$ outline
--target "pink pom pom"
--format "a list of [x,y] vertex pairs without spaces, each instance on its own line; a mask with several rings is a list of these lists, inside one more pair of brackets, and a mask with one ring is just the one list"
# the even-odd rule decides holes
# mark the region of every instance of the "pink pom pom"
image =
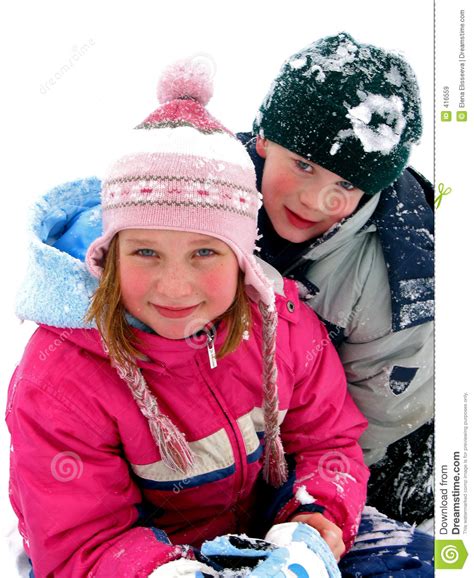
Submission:
[[206,60],[198,57],[194,57],[177,61],[166,68],[159,81],[157,91],[158,98],[160,103],[164,103],[176,99],[187,97],[195,99],[204,106],[208,103],[213,93],[212,68]]

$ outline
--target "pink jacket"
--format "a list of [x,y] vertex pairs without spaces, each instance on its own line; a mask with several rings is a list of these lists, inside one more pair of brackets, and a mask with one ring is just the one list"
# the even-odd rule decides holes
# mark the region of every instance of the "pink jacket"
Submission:
[[[261,328],[259,312],[254,308],[254,327],[249,339],[211,370],[206,349],[190,347],[186,341],[172,341],[139,331],[148,360],[139,365],[160,406],[185,435],[198,459],[192,476],[184,479],[164,466],[145,420],[126,386],[105,358],[96,329],[61,329],[41,325],[33,336],[11,381],[6,420],[12,436],[11,473],[11,499],[35,577],[146,577],[162,563],[193,553],[181,544],[197,546],[216,535],[247,531],[251,518],[255,516],[255,484],[261,468],[263,427],[261,373]],[[325,330],[310,308],[299,302],[294,282],[285,281],[285,297],[276,295],[279,315],[277,357],[282,439],[286,454],[295,458],[296,471],[285,500],[281,492],[275,524],[290,519],[302,504],[294,495],[301,486],[325,509],[324,514],[342,528],[348,548],[355,536],[365,499],[368,474],[357,441],[367,424],[347,392],[343,368]],[[217,329],[216,351],[226,337]]]

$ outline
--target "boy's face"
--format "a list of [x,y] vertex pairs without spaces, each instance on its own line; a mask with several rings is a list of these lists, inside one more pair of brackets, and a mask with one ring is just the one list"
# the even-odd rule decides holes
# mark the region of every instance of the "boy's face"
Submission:
[[276,232],[283,238],[296,244],[322,235],[343,218],[353,213],[364,193],[338,175],[315,164],[271,141],[257,137],[257,152],[265,161],[262,183],[262,191],[264,206]]

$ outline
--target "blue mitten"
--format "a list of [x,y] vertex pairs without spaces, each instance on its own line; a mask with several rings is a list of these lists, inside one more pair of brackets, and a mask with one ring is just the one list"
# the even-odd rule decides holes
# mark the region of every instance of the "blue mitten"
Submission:
[[248,574],[248,578],[340,578],[341,576],[337,563],[327,543],[323,540],[318,531],[306,524],[293,522],[273,526],[264,538],[276,547],[265,560]]
[[327,543],[323,540],[318,531],[306,524],[300,523],[287,523],[273,526],[263,540],[253,539],[243,535],[239,536],[229,535],[218,537],[203,544],[200,553],[202,561],[223,573],[222,576],[232,576],[243,578],[341,578],[337,563]]
[[244,535],[225,535],[203,543],[200,553],[201,555],[201,560],[212,566],[217,570],[222,571],[235,571],[235,576],[247,576],[251,569],[255,568],[259,563],[266,559],[277,547],[263,540],[250,538]]

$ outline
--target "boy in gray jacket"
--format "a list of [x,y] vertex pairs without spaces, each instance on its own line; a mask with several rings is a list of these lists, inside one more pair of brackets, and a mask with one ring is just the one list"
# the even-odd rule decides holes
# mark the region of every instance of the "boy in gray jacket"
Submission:
[[[409,65],[399,55],[356,42],[350,35],[344,33],[317,41],[286,60],[259,110],[254,125],[254,135],[240,134],[255,164],[264,204],[259,218],[261,256],[285,275],[299,280],[301,295],[323,320],[343,362],[351,394],[370,424],[360,441],[372,471],[368,502],[392,517],[416,523],[432,516],[433,360],[433,218],[431,185],[406,165],[412,145],[420,139],[421,131],[420,101],[416,79]],[[323,343],[306,353],[309,359]]]

